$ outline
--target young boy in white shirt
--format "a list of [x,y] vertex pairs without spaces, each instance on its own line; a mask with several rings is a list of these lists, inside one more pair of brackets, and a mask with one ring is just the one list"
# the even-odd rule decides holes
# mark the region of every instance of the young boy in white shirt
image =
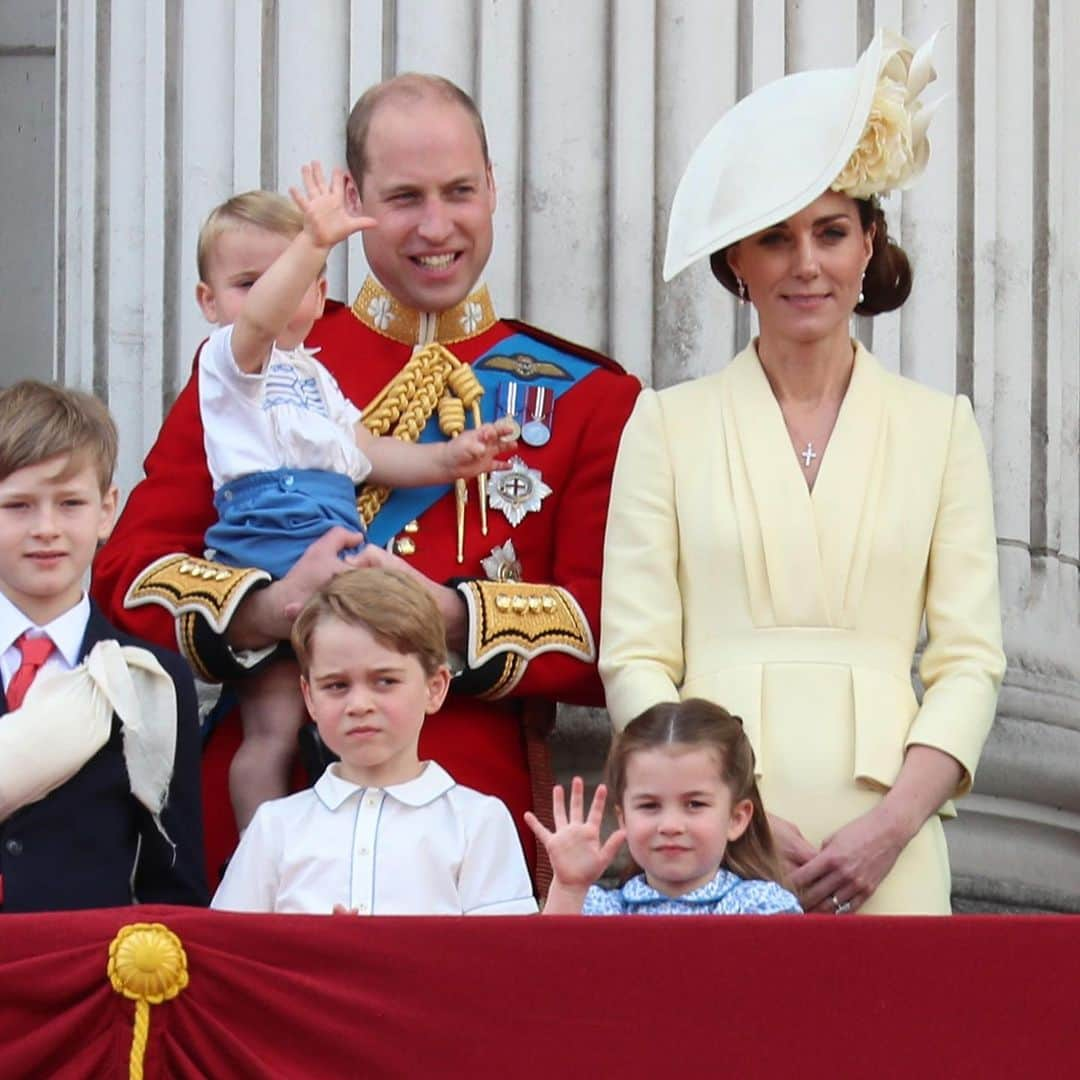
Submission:
[[[497,457],[515,449],[512,421],[479,425],[443,442],[421,444],[373,435],[363,425],[361,411],[342,394],[334,378],[303,343],[323,309],[326,295],[325,262],[332,247],[373,222],[350,214],[344,200],[344,175],[337,169],[327,183],[317,162],[303,168],[304,194],[291,188],[292,202],[273,193],[257,191],[235,196],[212,212],[199,234],[197,300],[206,318],[218,327],[199,352],[199,401],[218,518],[204,536],[209,555],[221,563],[264,570],[281,579],[312,542],[337,525],[350,529],[363,544],[354,486],[364,482],[403,488],[445,483],[507,467]],[[244,738],[230,766],[230,793],[238,826],[243,831],[259,803],[285,794],[303,715],[294,663],[278,659],[235,685],[240,702]]]
[[450,915],[529,914],[538,911],[521,847],[511,816],[501,801],[457,784],[437,763],[419,759],[418,742],[425,718],[439,710],[449,685],[444,625],[434,601],[420,583],[399,572],[368,568],[345,571],[312,597],[295,621],[291,640],[301,667],[302,694],[324,742],[340,756],[311,789],[261,805],[242,838],[211,905],[218,909],[264,912]]
[[117,449],[117,430],[104,405],[90,395],[28,380],[0,391],[0,677],[0,912],[18,912],[119,906],[139,902],[206,904],[207,896],[203,863],[198,714],[192,677],[180,656],[122,633],[109,624],[82,588],[98,544],[111,531],[118,494],[112,481]]

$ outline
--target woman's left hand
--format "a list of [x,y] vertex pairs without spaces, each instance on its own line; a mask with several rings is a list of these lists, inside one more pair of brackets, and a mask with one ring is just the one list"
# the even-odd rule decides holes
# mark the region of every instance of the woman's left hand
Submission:
[[895,863],[906,841],[883,803],[844,826],[825,840],[819,852],[791,875],[791,883],[799,894],[805,911],[829,914],[846,914],[858,911],[873,894]]
[[963,775],[963,766],[949,754],[934,747],[917,744],[908,747],[900,773],[887,795],[871,810],[839,829],[824,841],[819,853],[791,874],[791,883],[799,894],[805,911],[838,914],[858,911],[873,894],[894,865],[902,850],[932,813],[954,794]]

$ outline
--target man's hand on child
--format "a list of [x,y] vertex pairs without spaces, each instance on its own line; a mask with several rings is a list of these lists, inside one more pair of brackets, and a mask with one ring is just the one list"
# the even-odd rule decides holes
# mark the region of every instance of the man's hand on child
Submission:
[[561,785],[553,787],[553,814],[555,830],[550,832],[530,811],[525,813],[525,821],[547,851],[556,881],[566,887],[583,889],[593,884],[610,864],[625,839],[625,830],[617,829],[604,842],[600,843],[600,830],[607,793],[605,785],[598,785],[587,815],[584,811],[584,785],[581,777],[575,776],[571,785],[569,814],[566,808],[564,791]]
[[365,538],[363,534],[351,531],[342,526],[335,526],[310,544],[301,557],[283,578],[272,585],[279,587],[282,595],[282,612],[290,625],[311,595],[338,574],[359,565],[359,554],[364,550]]
[[484,473],[508,469],[510,464],[498,456],[517,449],[517,426],[513,420],[504,418],[493,423],[485,423],[474,429],[467,429],[443,445],[445,464],[450,477],[468,479]]
[[290,195],[304,215],[304,231],[314,246],[328,250],[351,235],[376,224],[375,218],[354,216],[347,207],[345,197],[345,173],[337,167],[333,171],[328,185],[325,179],[321,165],[317,160],[302,166],[303,194],[296,188],[290,187]]
[[368,544],[357,554],[348,557],[349,568],[373,566],[405,574],[420,582],[430,593],[442,615],[446,626],[447,644],[450,649],[460,653],[466,651],[467,609],[462,593],[425,575],[408,561],[372,544]]

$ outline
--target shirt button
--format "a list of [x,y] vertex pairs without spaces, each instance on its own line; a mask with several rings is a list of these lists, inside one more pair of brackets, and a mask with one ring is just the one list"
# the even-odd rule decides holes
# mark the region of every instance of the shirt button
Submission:
[[361,848],[359,854],[362,856],[369,856],[369,849],[365,847]]
[[370,808],[374,808],[377,804],[377,800],[373,797],[369,797],[366,801],[366,805]]
[[368,909],[366,905],[360,904],[357,909],[359,913],[366,913]]
[[5,843],[5,849],[8,854],[16,856],[20,855],[23,851],[23,844],[18,840],[13,838],[7,840]]

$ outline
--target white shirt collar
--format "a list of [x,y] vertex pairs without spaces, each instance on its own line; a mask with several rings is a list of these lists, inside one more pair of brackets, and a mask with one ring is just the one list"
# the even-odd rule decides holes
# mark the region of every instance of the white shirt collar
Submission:
[[[386,794],[407,805],[415,807],[424,806],[445,794],[457,784],[452,778],[436,761],[425,762],[423,771],[414,779],[382,789]],[[377,788],[366,788],[342,777],[339,773],[339,762],[330,764],[314,786],[314,791],[322,803],[331,811],[337,810],[347,799],[359,792],[381,790]]]
[[69,667],[74,668],[77,664],[90,613],[90,600],[85,592],[76,604],[44,626],[38,626],[4,594],[0,591],[0,655],[7,651],[24,632],[31,631],[48,636]]

